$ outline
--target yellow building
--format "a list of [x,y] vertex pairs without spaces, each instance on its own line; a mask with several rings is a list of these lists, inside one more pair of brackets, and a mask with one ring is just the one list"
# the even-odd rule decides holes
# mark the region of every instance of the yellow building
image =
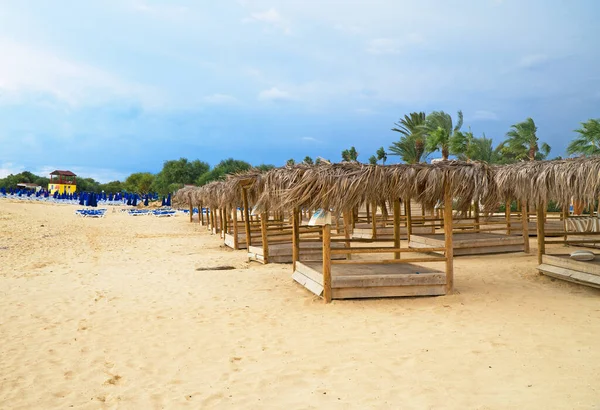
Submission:
[[54,170],[50,175],[50,180],[48,184],[48,191],[52,194],[57,191],[60,195],[63,193],[72,194],[76,192],[76,174],[70,171],[58,170]]

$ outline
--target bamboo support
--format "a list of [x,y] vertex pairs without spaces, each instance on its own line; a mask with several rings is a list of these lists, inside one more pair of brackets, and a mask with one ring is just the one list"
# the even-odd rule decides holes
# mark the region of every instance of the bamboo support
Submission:
[[330,233],[331,225],[324,225],[323,228],[322,256],[323,262],[323,296],[326,303],[330,303],[332,299],[331,274],[331,257],[330,250],[331,252],[330,243],[331,236]]
[[371,223],[372,225],[372,238],[375,239],[377,238],[377,214],[376,216],[377,210],[377,205],[376,201],[372,201],[372,219]]
[[[395,199],[393,203],[393,214],[394,220],[393,224],[394,240],[394,248],[400,248],[400,199]],[[400,259],[401,255],[399,251],[394,254],[394,259]]]
[[194,222],[193,221],[193,205],[191,199],[190,200],[189,205],[189,209],[190,223]]
[[528,212],[528,205],[526,201],[523,201],[521,204],[522,229],[522,233],[524,244],[524,252],[528,254],[530,253],[529,231]]
[[537,207],[537,233],[538,251],[537,256],[538,254],[538,264],[542,264],[542,257],[545,253],[545,235],[544,212],[544,205],[540,203]]
[[249,207],[248,201],[247,192],[245,188],[242,188],[243,210],[244,219],[246,235],[246,240],[247,250],[252,245],[250,224]]
[[453,265],[453,231],[452,224],[453,226],[452,213],[452,194],[449,182],[445,181],[444,204],[444,224],[446,271],[446,293],[450,295],[453,291],[454,278]]

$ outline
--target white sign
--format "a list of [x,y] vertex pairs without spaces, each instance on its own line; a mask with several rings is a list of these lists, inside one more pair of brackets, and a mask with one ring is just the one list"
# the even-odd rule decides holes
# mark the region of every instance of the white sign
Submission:
[[331,213],[322,209],[319,209],[315,211],[315,212],[308,223],[309,226],[317,226],[330,225],[331,223]]

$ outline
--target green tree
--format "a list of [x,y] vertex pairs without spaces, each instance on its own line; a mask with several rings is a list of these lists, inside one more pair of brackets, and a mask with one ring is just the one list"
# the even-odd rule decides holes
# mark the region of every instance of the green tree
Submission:
[[463,116],[462,111],[458,110],[458,120],[454,126],[450,115],[442,111],[435,111],[427,115],[424,128],[427,134],[426,141],[426,149],[432,152],[440,150],[444,160],[447,160],[450,154],[450,142],[461,129],[463,122]]
[[254,167],[254,168],[262,172],[265,172],[275,168],[275,166],[270,164],[261,164]]
[[141,172],[137,173],[134,173],[127,177],[123,185],[126,191],[131,192],[142,194],[146,194],[150,191],[152,186],[154,182],[155,177],[153,174],[146,172]]
[[309,165],[313,165],[314,163],[313,159],[309,156],[306,156],[303,161],[304,164]]
[[295,160],[293,159],[288,159],[286,162],[286,166],[291,166],[295,165]]
[[165,161],[162,169],[155,177],[152,190],[156,191],[162,195],[165,195],[171,192],[171,185],[182,186],[185,184],[192,184],[199,179],[200,176],[209,172],[210,166],[205,162],[199,160],[189,161],[185,158],[181,158],[178,160],[173,160]]
[[528,118],[524,121],[513,125],[506,135],[507,139],[499,145],[499,150],[503,156],[510,160],[523,160],[528,159],[531,161],[545,159],[550,153],[551,147],[546,143],[539,144],[539,139],[536,134],[537,128],[532,118]]
[[376,156],[374,155],[373,155],[369,157],[369,163],[372,165],[376,165],[378,160]]
[[384,148],[385,147],[381,147],[376,151],[377,159],[377,160],[381,160],[384,166],[387,159],[387,154]]
[[220,162],[213,169],[208,172],[203,174],[197,179],[196,184],[201,186],[213,181],[217,180],[222,179],[228,174],[234,174],[240,172],[246,171],[252,168],[250,164],[244,161],[229,158]]
[[591,119],[581,124],[581,128],[574,131],[581,134],[571,142],[567,148],[567,152],[569,155],[578,154],[587,156],[600,155],[600,119]]
[[108,193],[116,193],[124,191],[125,189],[122,182],[117,180],[113,181],[111,181],[105,184],[100,184],[100,190],[105,192]]
[[342,157],[343,161],[350,162],[355,162],[359,161],[357,159],[359,154],[353,145],[350,149],[343,150],[342,153]]
[[406,115],[397,122],[392,130],[401,134],[400,141],[393,142],[389,149],[389,155],[396,155],[400,156],[401,160],[406,163],[411,164],[422,162],[429,154],[426,150],[425,143],[426,136],[424,127],[426,116],[424,112],[414,112]]

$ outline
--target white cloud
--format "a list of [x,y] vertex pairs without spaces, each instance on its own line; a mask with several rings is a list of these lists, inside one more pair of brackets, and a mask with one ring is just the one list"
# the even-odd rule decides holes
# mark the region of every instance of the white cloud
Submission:
[[498,120],[498,115],[495,113],[491,111],[482,110],[478,110],[474,112],[473,116],[468,119],[473,121],[480,120]]
[[225,94],[217,94],[219,93],[205,97],[204,100],[205,102],[210,104],[217,105],[233,105],[239,103],[238,99],[232,96]]
[[311,142],[318,142],[320,141],[315,138],[311,137],[302,137],[301,140]]
[[369,53],[378,55],[395,54],[399,53],[408,46],[414,45],[423,44],[425,40],[422,36],[416,33],[411,33],[403,38],[377,38],[372,40],[367,43],[366,51]]
[[252,22],[252,21],[264,23],[281,30],[286,34],[291,34],[291,28],[289,22],[281,16],[279,12],[276,9],[272,8],[268,10],[263,12],[257,12],[251,13],[249,18],[244,19],[245,22]]
[[518,66],[522,68],[533,68],[542,64],[548,61],[549,59],[550,58],[546,55],[542,54],[533,54],[525,56],[518,62]]
[[136,99],[149,104],[156,102],[156,96],[150,88],[136,84],[128,83],[100,69],[81,63],[59,57],[57,53],[40,49],[5,39],[0,38],[0,48],[5,56],[10,56],[10,64],[0,64],[0,91],[2,91],[2,99],[17,99],[22,95],[34,93],[49,94],[59,100],[74,106],[89,103],[95,103],[109,98],[120,97]]
[[7,162],[2,162],[4,163],[0,163],[0,178],[4,178],[11,174],[17,174],[24,171],[25,169],[23,166],[14,164],[15,163]]
[[258,95],[258,100],[263,101],[290,101],[294,98],[287,92],[280,90],[276,87],[269,88],[271,89],[261,91]]

